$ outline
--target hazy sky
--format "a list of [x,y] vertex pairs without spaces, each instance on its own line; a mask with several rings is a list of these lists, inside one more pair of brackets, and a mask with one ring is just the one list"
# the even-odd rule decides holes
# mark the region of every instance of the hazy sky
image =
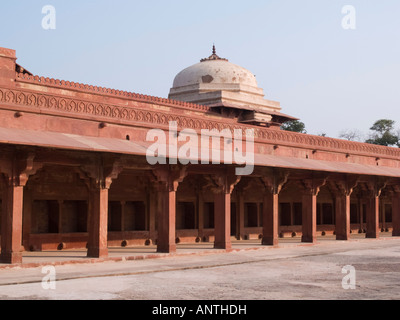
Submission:
[[[281,101],[282,112],[298,117],[304,122],[309,133],[316,134],[324,133],[336,138],[340,131],[348,128],[357,129],[366,134],[377,119],[387,118],[395,120],[400,129],[400,0],[307,0],[246,0],[206,0],[198,1],[184,0],[108,1],[2,0],[0,6],[0,46],[16,49],[19,63],[34,74],[163,97],[167,97],[175,75],[183,69],[210,55],[212,44],[216,44],[218,54],[236,64],[243,66],[255,74],[268,99]],[[356,30],[345,30],[342,26],[342,7],[351,4],[356,10]],[[42,29],[43,5],[53,5],[56,10],[56,30]]]

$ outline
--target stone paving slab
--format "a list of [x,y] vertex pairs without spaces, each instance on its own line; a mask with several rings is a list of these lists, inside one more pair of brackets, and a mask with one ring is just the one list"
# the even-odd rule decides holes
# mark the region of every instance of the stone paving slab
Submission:
[[[193,255],[215,254],[227,252],[226,250],[213,248],[213,243],[193,243],[189,244],[177,244],[177,252],[173,254],[161,253],[156,252],[156,245],[144,246],[109,248],[109,257],[99,259],[86,257],[87,250],[77,250],[49,251],[36,251],[23,253],[23,263],[13,265],[0,263],[0,269],[21,268],[33,268],[48,265],[81,264],[89,264],[105,262],[116,262],[128,260],[140,260],[165,258],[170,256]],[[232,241],[232,251],[249,250],[261,250],[276,249],[294,246],[308,246],[316,244],[302,243],[300,237],[284,238],[279,240],[279,245],[275,247],[265,246],[261,245],[259,240],[254,240]],[[317,243],[336,243],[335,236],[318,237]],[[365,234],[353,234],[351,241],[359,241],[365,239]],[[390,233],[381,233],[380,239],[391,239],[392,237]]]
[[[42,283],[44,275],[40,266],[33,268],[12,268],[0,270],[0,299],[117,299],[154,300],[209,299],[213,300],[224,299],[360,299],[400,299],[400,238],[383,237],[379,239],[355,239],[348,241],[337,241],[325,238],[314,245],[303,245],[299,243],[288,243],[276,248],[259,249],[257,243],[244,249],[230,252],[215,252],[211,254],[201,250],[195,254],[166,255],[158,259],[124,260],[116,261],[110,260],[100,263],[66,264],[55,266],[57,290],[43,290]],[[343,290],[342,285],[342,268],[349,264],[353,265],[357,271],[357,290]],[[194,246],[188,245],[185,249],[192,251]]]

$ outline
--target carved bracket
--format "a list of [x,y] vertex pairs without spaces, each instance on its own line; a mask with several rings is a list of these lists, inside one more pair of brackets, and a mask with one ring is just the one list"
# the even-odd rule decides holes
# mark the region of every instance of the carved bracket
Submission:
[[279,194],[286,183],[287,183],[289,175],[289,172],[285,171],[276,171],[274,170],[271,175],[264,176],[260,178],[261,181],[267,191],[273,194]]
[[388,182],[388,180],[384,178],[380,177],[376,177],[368,181],[366,184],[367,187],[369,192],[375,197],[380,197],[381,194],[383,189],[387,186]]
[[[107,159],[101,158],[95,163],[88,165],[81,166],[81,170],[86,173],[86,174],[89,179],[89,186],[94,188],[107,189],[111,187],[113,180],[117,179],[119,175],[123,169],[123,165],[121,159]],[[80,177],[83,178],[83,177],[80,173]]]
[[160,191],[167,191],[172,192],[172,191],[176,192],[179,185],[184,179],[187,175],[187,166],[175,165],[166,165],[164,166],[160,166],[152,171],[153,175],[153,181],[156,182],[158,187]]
[[6,183],[10,185],[19,186],[26,186],[27,183],[30,176],[34,175],[39,170],[43,167],[43,163],[34,161],[36,155],[32,152],[27,154],[17,153],[12,154],[8,157],[0,160],[0,172],[4,174]]
[[332,182],[333,186],[334,192],[338,195],[350,196],[353,192],[354,190],[357,186],[360,180],[360,177],[356,176],[357,177],[348,177],[347,176],[345,180],[340,180]]
[[224,172],[226,173],[217,174],[206,176],[205,177],[209,183],[208,187],[213,193],[218,194],[218,193],[231,194],[233,191],[235,187],[240,181],[242,177],[243,176],[238,176],[236,175],[231,172]]
[[308,194],[310,194],[316,196],[318,195],[321,187],[325,185],[327,181],[327,177],[320,177],[318,178],[314,178],[306,179],[302,180],[302,184],[304,188],[304,192]]

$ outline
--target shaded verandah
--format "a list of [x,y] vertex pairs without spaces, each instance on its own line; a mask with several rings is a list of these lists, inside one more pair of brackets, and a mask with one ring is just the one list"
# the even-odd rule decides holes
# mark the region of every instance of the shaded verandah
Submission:
[[[245,239],[255,234],[260,236],[262,245],[277,245],[282,228],[279,222],[282,216],[282,202],[295,197],[301,204],[301,241],[315,243],[317,236],[318,202],[324,190],[332,195],[336,236],[341,241],[350,237],[350,211],[352,199],[361,199],[366,219],[366,237],[379,238],[380,197],[391,198],[393,235],[399,235],[399,193],[393,178],[354,175],[290,169],[277,169],[257,167],[252,176],[240,177],[234,175],[233,167],[223,166],[169,166],[149,167],[143,158],[135,156],[122,157],[115,154],[98,154],[67,151],[49,151],[43,148],[5,148],[2,157],[2,223],[2,261],[8,263],[22,263],[21,242],[26,250],[40,250],[53,249],[42,245],[49,241],[60,249],[87,248],[87,257],[108,257],[108,247],[157,244],[156,251],[170,253],[176,251],[176,242],[197,241],[212,241],[217,249],[232,249],[232,234],[238,239]],[[39,220],[32,215],[35,205],[37,211],[43,210],[44,202],[48,213],[46,231],[41,233],[41,227],[35,224]],[[254,219],[250,204],[257,199],[257,227],[252,226]],[[138,221],[134,222],[131,214],[140,211]],[[60,181],[48,179],[52,175],[60,175]],[[193,217],[186,218],[188,211]]]

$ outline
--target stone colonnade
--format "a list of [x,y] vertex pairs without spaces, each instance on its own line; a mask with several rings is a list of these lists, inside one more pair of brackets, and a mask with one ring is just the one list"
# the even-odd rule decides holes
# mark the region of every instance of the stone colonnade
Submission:
[[[366,238],[379,238],[379,203],[382,190],[387,187],[389,180],[382,177],[362,177],[348,174],[339,179],[332,179],[332,174],[310,173],[302,178],[295,177],[302,196],[302,242],[315,243],[317,231],[317,198],[321,188],[328,183],[335,196],[336,236],[337,240],[348,240],[350,236],[350,196],[361,180],[363,184],[363,197],[366,204]],[[36,161],[34,153],[14,151],[4,154],[0,161],[0,170],[3,188],[2,196],[1,235],[1,263],[22,263],[22,248],[24,189],[30,177],[43,167],[44,161]],[[118,159],[110,157],[99,157],[85,165],[75,163],[84,177],[89,191],[87,256],[98,258],[107,257],[108,218],[109,190],[113,182],[124,169],[123,163]],[[157,252],[172,253],[176,251],[176,203],[178,187],[188,174],[191,167],[171,165],[146,168],[151,174],[158,206],[157,226]],[[208,173],[198,166],[196,173],[202,172],[208,182],[207,189],[214,194],[214,248],[231,250],[231,194],[242,177],[235,175],[232,167],[226,166]],[[253,178],[260,180],[263,187],[262,235],[261,244],[273,246],[278,244],[278,227],[279,199],[282,189],[291,177],[291,170],[265,169],[265,174],[259,174]],[[393,236],[400,236],[400,188],[396,185],[390,185],[392,198]]]

